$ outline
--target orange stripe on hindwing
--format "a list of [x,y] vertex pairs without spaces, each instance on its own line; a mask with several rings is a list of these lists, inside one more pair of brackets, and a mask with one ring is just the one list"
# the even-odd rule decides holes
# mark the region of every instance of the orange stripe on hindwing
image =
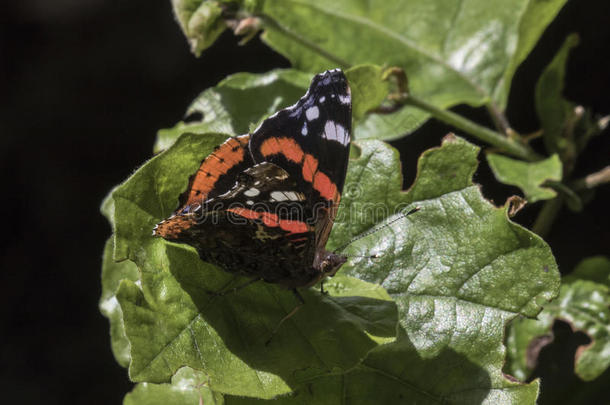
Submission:
[[267,212],[259,212],[244,208],[229,208],[228,211],[248,219],[253,220],[260,219],[266,227],[279,227],[283,230],[289,232],[289,234],[297,234],[309,232],[310,230],[306,223],[300,221],[279,219],[278,215]]
[[218,179],[232,168],[244,160],[249,138],[249,135],[235,138],[230,138],[222,144],[211,154],[203,161],[193,179],[188,198],[185,204],[192,204],[196,202],[200,202],[205,199],[211,190],[213,190]]
[[330,179],[327,175],[318,170],[318,160],[311,154],[304,153],[302,149],[294,139],[283,137],[278,138],[268,138],[261,144],[260,151],[265,158],[274,155],[283,155],[286,159],[302,166],[302,173],[304,180],[312,184],[313,188],[318,191],[323,198],[338,203],[340,198],[336,185]]

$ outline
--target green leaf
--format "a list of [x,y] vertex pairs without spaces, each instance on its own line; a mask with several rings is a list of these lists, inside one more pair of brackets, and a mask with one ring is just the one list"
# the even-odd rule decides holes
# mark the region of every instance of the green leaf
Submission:
[[207,404],[222,405],[224,401],[221,394],[216,393],[212,391],[206,386],[207,378],[205,374],[188,367],[183,367],[171,378],[171,384],[159,384],[143,383],[137,384],[133,390],[125,397],[123,405],[184,405]]
[[[512,392],[515,388],[503,378],[501,372],[504,355],[502,340],[505,323],[516,315],[535,316],[541,309],[540,305],[554,297],[558,293],[559,279],[556,264],[547,244],[532,233],[508,220],[504,209],[495,208],[485,200],[470,179],[476,167],[477,148],[459,139],[449,137],[441,148],[428,151],[420,158],[416,182],[403,198],[404,203],[420,205],[420,211],[405,218],[401,215],[387,218],[387,227],[354,243],[348,253],[356,253],[360,256],[376,252],[379,259],[353,258],[344,273],[383,286],[397,303],[399,323],[420,357],[428,360],[453,352],[487,371],[489,385],[482,384],[477,388],[489,390],[489,394]],[[364,175],[358,179],[360,184],[368,185],[377,183]],[[448,393],[433,393],[445,397]],[[411,382],[410,375],[404,382]],[[410,369],[419,370],[411,364]]]
[[[546,27],[562,7],[566,0],[475,0],[465,3],[440,0],[415,0],[362,2],[355,0],[345,0],[331,4],[322,0],[288,0],[280,2],[267,1],[262,5],[263,21],[266,28],[263,38],[269,45],[289,59],[295,68],[306,71],[317,72],[330,68],[369,63],[385,66],[397,66],[406,70],[412,94],[443,109],[461,103],[477,106],[485,105],[492,109],[503,110],[506,104],[509,87],[516,68],[529,53]],[[415,129],[427,119],[428,115],[412,107],[405,107],[398,112],[388,115],[370,115],[365,125],[355,129],[357,138],[391,139],[399,137]]]
[[100,312],[109,319],[110,327],[111,347],[115,358],[120,365],[124,367],[128,366],[130,359],[130,350],[129,343],[124,328],[122,311],[116,296],[116,292],[118,288],[120,281],[124,279],[135,281],[139,279],[139,273],[137,268],[133,262],[125,261],[118,263],[114,261],[112,256],[113,250],[113,241],[111,237],[106,243],[104,251],[102,271],[102,292],[99,303]]
[[575,104],[564,99],[563,94],[568,56],[573,48],[578,45],[579,40],[577,34],[572,34],[566,40],[559,51],[554,58],[546,68],[540,77],[535,89],[535,103],[537,112],[542,126],[544,139],[547,150],[553,153],[561,151],[567,147],[564,137],[569,118],[573,117]]
[[[193,249],[152,238],[151,231],[154,224],[171,213],[177,203],[177,197],[186,186],[190,173],[195,171],[202,156],[206,156],[219,141],[217,136],[188,134],[179,138],[173,146],[144,165],[128,180],[113,192],[116,241],[115,257],[128,258],[136,263],[143,273],[139,284],[128,281],[121,282],[117,296],[122,308],[126,332],[131,345],[130,377],[135,381],[166,382],[182,364],[205,371],[210,378],[210,387],[219,392],[268,397],[288,392],[304,378],[334,370],[346,370],[354,365],[372,348],[395,337],[396,311],[394,303],[376,287],[361,281],[339,278],[332,289],[341,291],[342,297],[326,297],[312,291],[303,292],[307,305],[284,325],[268,346],[263,345],[277,324],[297,303],[290,293],[276,286],[260,283],[225,297],[210,296],[206,291],[218,291],[231,280],[231,276],[200,260]],[[332,342],[342,342],[342,350],[338,352]]]
[[191,47],[192,52],[199,56],[203,50],[211,46],[227,27],[226,23],[222,17],[222,9],[219,1],[209,0],[172,0],[174,13]]
[[[198,135],[190,134],[179,139],[169,153],[155,157],[143,165],[128,181],[114,189],[111,195],[113,203],[107,201],[103,207],[114,207],[114,216],[113,221],[115,233],[114,259],[118,261],[126,259],[130,259],[137,262],[137,256],[147,254],[145,248],[149,245],[159,244],[158,240],[152,240],[152,229],[159,220],[168,216],[178,207],[178,197],[187,187],[189,176],[196,171],[204,157],[216,146],[226,140],[227,135],[215,134]],[[112,214],[112,210],[108,209],[108,215]]]
[[187,115],[201,114],[202,118],[198,121],[190,122],[180,122],[172,128],[160,130],[154,149],[156,153],[169,148],[179,136],[185,133],[193,133],[200,134],[215,132],[231,135],[237,135],[247,133],[254,126],[265,118],[278,110],[296,102],[307,90],[312,74],[289,69],[285,70],[278,69],[263,74],[239,73],[227,77],[216,86],[204,91],[192,102],[187,111]]
[[590,381],[602,374],[610,365],[610,260],[604,257],[594,257],[583,260],[571,274],[564,277],[559,298],[546,307],[537,320],[529,319],[518,319],[513,322],[508,336],[509,360],[507,370],[520,379],[527,378],[535,366],[538,353],[542,345],[552,341],[552,327],[555,320],[560,319],[570,323],[573,329],[582,331],[590,337],[592,342],[586,346],[581,347],[576,353],[575,372],[583,380]]
[[497,180],[503,183],[513,185],[519,187],[524,193],[527,200],[531,203],[541,200],[551,199],[555,197],[557,193],[543,184],[547,181],[561,181],[562,177],[562,164],[559,158],[556,154],[544,160],[536,162],[526,162],[510,158],[502,155],[489,153],[487,157],[488,162]]
[[389,93],[389,84],[387,80],[384,80],[384,69],[378,66],[368,64],[354,67],[346,71],[345,73],[349,83],[353,100],[352,113],[354,121],[358,121],[362,119],[368,111],[380,106]]
[[[348,392],[360,397],[388,399],[397,393],[415,398],[451,398],[453,402],[472,403],[473,398],[492,403],[500,398],[533,403],[538,383],[524,385],[506,380],[501,373],[504,351],[502,339],[505,322],[516,315],[535,316],[542,302],[553,297],[558,287],[558,272],[549,248],[539,238],[508,220],[504,211],[486,202],[470,179],[476,167],[477,148],[458,138],[448,137],[443,146],[425,153],[420,160],[417,181],[408,193],[402,192],[398,153],[380,141],[362,141],[358,157],[350,162],[347,181],[361,188],[348,185],[329,246],[336,246],[380,222],[388,226],[351,244],[348,251],[366,257],[352,257],[330,284],[331,295],[324,296],[311,289],[302,292],[307,304],[283,325],[267,347],[264,343],[277,324],[298,303],[290,293],[274,285],[258,283],[226,296],[211,296],[206,291],[218,291],[229,283],[243,283],[200,259],[192,248],[151,238],[151,227],[175,208],[178,196],[202,157],[209,153],[218,136],[189,134],[181,136],[170,148],[147,163],[113,192],[116,239],[115,257],[128,257],[142,270],[139,284],[123,279],[117,293],[131,350],[130,376],[134,381],[165,382],[183,365],[204,371],[210,388],[219,393],[268,399],[293,392],[308,396],[306,387],[327,394],[326,387],[341,396],[341,381],[350,381]],[[370,217],[363,215],[357,203],[363,200],[374,207]],[[422,210],[406,218],[399,213],[416,203]],[[390,390],[377,395],[377,386]],[[371,251],[380,256],[371,260]]]
[[[504,209],[496,208],[485,201],[470,178],[476,167],[477,148],[458,138],[448,137],[442,147],[426,152],[420,159],[416,182],[408,193],[401,192],[390,175],[398,160],[389,146],[377,141],[360,142],[362,152],[357,160],[351,161],[349,178],[361,185],[360,195],[345,195],[341,211],[350,211],[355,202],[345,201],[371,195],[384,195],[390,206],[402,211],[416,204],[422,208],[407,218],[400,214],[387,218],[385,227],[353,243],[347,252],[353,258],[340,272],[382,285],[390,294],[398,305],[399,333],[396,341],[372,349],[362,363],[345,373],[313,377],[292,394],[270,401],[277,404],[392,403],[520,403],[535,403],[538,391],[538,382],[523,384],[507,380],[501,372],[505,352],[502,342],[505,323],[518,314],[533,316],[540,310],[540,304],[556,295],[559,286],[557,269],[549,248],[541,239],[508,220]],[[227,404],[246,404],[264,402],[246,398],[226,397]],[[390,183],[385,193],[377,188],[385,176]],[[345,228],[332,233],[333,240],[349,233]],[[377,253],[378,259],[371,259],[370,253]]]

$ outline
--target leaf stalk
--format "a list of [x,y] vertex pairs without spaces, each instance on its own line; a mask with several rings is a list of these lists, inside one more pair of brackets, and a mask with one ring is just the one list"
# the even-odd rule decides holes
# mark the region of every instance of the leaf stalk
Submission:
[[495,131],[491,130],[450,111],[441,109],[423,100],[409,94],[405,101],[406,104],[417,107],[429,113],[436,118],[463,131],[484,142],[496,147],[513,156],[529,161],[534,161],[541,160],[543,157],[539,155],[526,145],[522,144]]

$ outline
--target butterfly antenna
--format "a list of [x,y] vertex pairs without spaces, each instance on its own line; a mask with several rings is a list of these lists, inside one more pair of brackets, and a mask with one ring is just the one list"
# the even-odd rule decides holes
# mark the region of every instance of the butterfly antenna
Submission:
[[[412,214],[420,210],[420,207],[416,207],[405,213],[401,213],[401,215],[387,223],[373,228],[355,237],[347,243],[343,245],[339,248],[334,251],[334,253],[339,253],[341,252],[350,245],[358,240],[375,233],[379,231]],[[349,256],[352,257],[378,258],[378,255],[376,253],[375,255],[361,256]]]

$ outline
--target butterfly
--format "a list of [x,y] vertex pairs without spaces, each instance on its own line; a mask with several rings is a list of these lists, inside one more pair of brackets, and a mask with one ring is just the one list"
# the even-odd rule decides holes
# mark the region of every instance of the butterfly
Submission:
[[347,171],[351,137],[351,97],[349,85],[343,72],[337,68],[314,76],[306,94],[295,104],[277,112],[265,120],[252,133],[229,138],[204,159],[199,168],[190,178],[188,189],[180,198],[180,207],[172,215],[155,226],[152,234],[170,241],[193,245],[202,260],[212,263],[231,273],[284,286],[296,292],[296,288],[309,287],[336,273],[347,260],[346,256],[325,250],[338,209]]

